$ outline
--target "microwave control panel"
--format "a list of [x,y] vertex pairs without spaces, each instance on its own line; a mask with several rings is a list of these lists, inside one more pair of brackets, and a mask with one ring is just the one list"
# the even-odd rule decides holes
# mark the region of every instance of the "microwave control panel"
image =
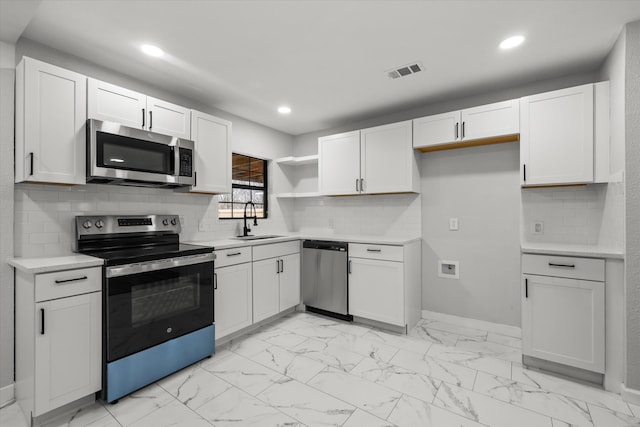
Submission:
[[179,170],[179,176],[184,176],[189,177],[193,176],[193,152],[191,149],[183,148],[179,148],[179,157],[180,161]]

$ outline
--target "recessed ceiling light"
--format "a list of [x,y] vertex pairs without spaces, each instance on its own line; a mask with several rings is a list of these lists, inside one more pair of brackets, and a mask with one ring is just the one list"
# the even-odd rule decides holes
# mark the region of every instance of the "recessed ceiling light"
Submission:
[[146,54],[150,56],[157,57],[162,57],[164,54],[163,50],[158,47],[153,45],[146,44],[141,46],[141,50]]
[[280,106],[277,111],[281,114],[290,114],[291,112],[291,108],[287,106]]
[[499,46],[502,49],[509,49],[514,48],[520,45],[524,42],[525,37],[521,35],[517,35],[508,38],[502,41]]

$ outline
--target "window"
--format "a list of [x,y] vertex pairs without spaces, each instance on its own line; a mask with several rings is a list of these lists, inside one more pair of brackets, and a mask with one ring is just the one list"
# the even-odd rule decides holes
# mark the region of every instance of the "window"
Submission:
[[[233,153],[232,156],[232,193],[220,195],[218,207],[220,219],[226,219],[243,218],[245,205],[248,202],[254,202],[256,209],[257,218],[267,218],[267,161],[249,156]],[[247,215],[251,214],[248,208]]]

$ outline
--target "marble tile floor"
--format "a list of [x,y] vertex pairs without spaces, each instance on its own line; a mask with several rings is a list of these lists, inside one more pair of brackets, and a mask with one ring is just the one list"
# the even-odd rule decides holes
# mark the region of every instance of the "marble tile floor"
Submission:
[[[520,339],[436,321],[423,320],[406,336],[305,313],[294,313],[217,349],[216,355],[159,381],[111,405],[100,402],[50,423],[45,426],[139,427],[198,426],[333,426],[356,427],[396,426],[405,427],[470,427],[474,426],[563,427],[573,426],[606,427],[640,426],[640,407],[626,403],[616,394],[523,368],[520,362]],[[0,427],[27,426],[17,404],[0,410]]]

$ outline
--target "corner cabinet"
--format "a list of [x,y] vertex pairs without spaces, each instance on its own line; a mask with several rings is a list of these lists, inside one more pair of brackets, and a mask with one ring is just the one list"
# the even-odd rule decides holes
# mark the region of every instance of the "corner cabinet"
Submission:
[[412,148],[412,121],[402,122],[319,138],[318,146],[319,160],[319,192],[324,195],[348,195],[402,193],[419,192],[419,180],[417,160]]
[[541,367],[537,361],[541,360],[602,374],[605,367],[605,324],[604,311],[605,287],[604,278],[605,271],[604,260],[600,259],[524,254],[522,258],[522,320],[523,364]]
[[525,97],[520,99],[521,122],[521,186],[533,186],[582,184],[608,181],[609,146],[609,82],[594,83]]
[[102,267],[89,268],[38,274],[32,274],[16,270],[16,398],[24,413],[34,418],[67,404],[93,394],[101,389],[102,333]]
[[519,119],[519,100],[515,99],[471,108],[463,110],[445,113],[419,118],[413,120],[413,146],[420,151],[425,152],[456,148],[505,142],[517,141],[520,130]]
[[86,183],[86,104],[87,100],[85,76],[25,56],[16,68],[15,164],[15,182],[32,182],[76,185]]
[[231,192],[232,160],[231,143],[232,123],[228,121],[191,109],[191,139],[195,142],[196,162],[195,166],[196,174],[196,182],[194,186],[189,188],[189,192],[198,193],[218,194]]
[[419,240],[405,245],[349,244],[349,261],[348,265],[349,281],[349,314],[360,318],[384,323],[399,328],[405,333],[416,324],[421,315],[420,244]]
[[89,118],[120,123],[122,125],[186,139],[191,139],[191,111],[184,107],[155,98],[105,82],[90,78],[88,82],[88,91],[87,110]]
[[214,312],[217,340],[251,325],[253,320],[252,280],[251,247],[246,247],[215,251],[216,259],[214,277]]
[[300,304],[300,241],[295,241],[253,246],[253,321],[258,322],[285,310]]

